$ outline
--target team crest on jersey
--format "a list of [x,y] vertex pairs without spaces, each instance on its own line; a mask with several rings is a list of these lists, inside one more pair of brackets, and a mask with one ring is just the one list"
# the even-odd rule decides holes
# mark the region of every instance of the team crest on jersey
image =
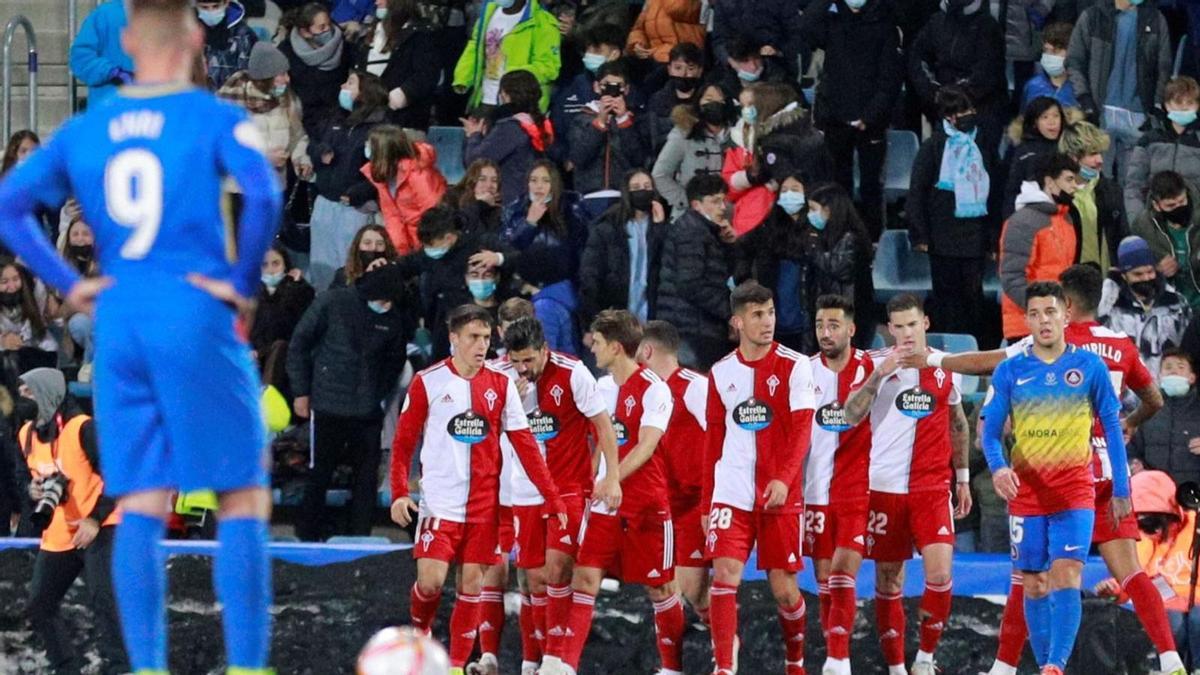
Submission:
[[895,400],[896,407],[903,415],[919,420],[929,416],[934,410],[936,404],[933,395],[924,390],[919,385],[910,389],[901,391]]
[[624,446],[629,440],[628,430],[624,423],[614,419],[612,422],[618,446]]
[[529,417],[530,429],[536,440],[540,442],[545,442],[554,438],[559,434],[560,428],[559,420],[553,415],[545,413],[539,410],[535,410]]
[[447,427],[447,431],[451,438],[457,442],[468,444],[475,444],[481,442],[486,438],[488,431],[488,425],[487,420],[472,411],[468,411],[450,418]]
[[842,405],[835,401],[818,409],[815,416],[818,426],[822,429],[829,432],[838,433],[844,432],[852,428],[846,421],[845,411]]
[[774,396],[777,389],[780,383],[779,379],[776,375],[772,374],[766,381],[768,388],[770,396]]
[[739,427],[745,430],[755,432],[765,428],[771,424],[773,417],[773,413],[771,409],[766,403],[751,397],[734,408],[732,414],[734,423]]
[[943,388],[946,378],[946,374],[944,370],[939,368],[934,371],[934,377],[937,382],[937,386],[939,389]]
[[562,398],[564,391],[561,386],[556,384],[550,389],[549,394],[554,400],[556,406],[561,406],[562,402]]
[[1046,386],[1057,386],[1057,379],[1056,375],[1052,372],[1047,373],[1044,381]]
[[624,404],[626,412],[625,415],[627,416],[631,415],[633,410],[637,403],[636,399],[633,395],[630,395],[624,400]]
[[420,538],[421,543],[425,551],[428,551],[430,546],[434,540],[434,536],[430,531],[426,530],[427,531],[423,532]]
[[490,411],[494,410],[494,406],[498,398],[498,395],[493,389],[489,388],[484,394],[484,398],[488,405],[489,412]]
[[1084,376],[1081,370],[1077,369],[1070,369],[1065,373],[1064,378],[1065,383],[1072,387],[1079,387],[1083,382]]

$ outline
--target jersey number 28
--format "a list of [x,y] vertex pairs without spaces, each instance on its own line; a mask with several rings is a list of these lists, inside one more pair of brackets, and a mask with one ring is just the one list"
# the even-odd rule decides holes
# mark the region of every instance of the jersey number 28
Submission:
[[108,161],[105,171],[105,193],[108,212],[111,219],[119,225],[134,230],[120,250],[122,258],[133,260],[142,259],[148,254],[155,241],[160,228],[163,212],[163,167],[158,157],[146,149],[130,149],[121,152]]

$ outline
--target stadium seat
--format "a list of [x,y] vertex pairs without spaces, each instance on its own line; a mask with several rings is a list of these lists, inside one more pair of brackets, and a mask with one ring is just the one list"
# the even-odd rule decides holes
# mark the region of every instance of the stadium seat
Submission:
[[890,298],[903,292],[909,292],[923,298],[931,290],[931,278],[928,254],[912,251],[906,230],[887,230],[882,233],[873,266],[873,278],[876,302],[886,303]]
[[1186,34],[1181,38],[1173,63],[1172,77],[1176,77],[1179,76],[1187,50],[1189,40]]
[[920,144],[918,137],[914,132],[907,130],[887,130],[887,146],[884,170],[884,193],[886,201],[890,203],[900,200],[906,196],[910,187],[912,166],[917,154]]
[[455,184],[459,182],[465,173],[464,162],[464,148],[466,137],[465,130],[460,127],[433,126],[428,129],[427,139],[437,152],[437,165],[439,170],[450,184]]
[[983,281],[983,289],[985,297],[992,298],[998,303],[1000,302],[1002,289],[998,275],[998,263],[989,262],[985,262],[986,268]]
[[329,544],[356,545],[388,545],[392,543],[387,537],[381,536],[332,536],[325,542]]
[[874,335],[872,342],[869,348],[871,350],[876,350],[885,348],[887,345],[884,337],[881,333],[877,332]]
[[[930,347],[950,353],[972,352],[979,350],[978,343],[974,335],[945,333],[928,333],[927,338],[927,343]],[[973,400],[979,392],[980,377],[971,375],[962,375],[961,393],[964,397]]]

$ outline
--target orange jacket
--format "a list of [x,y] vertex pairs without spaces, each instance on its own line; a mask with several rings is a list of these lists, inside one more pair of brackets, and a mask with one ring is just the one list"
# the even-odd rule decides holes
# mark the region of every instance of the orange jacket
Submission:
[[1029,284],[1038,281],[1057,281],[1060,274],[1076,261],[1078,247],[1075,229],[1068,215],[1068,206],[1054,204],[1032,182],[1026,182],[1017,201],[1018,209],[1004,225],[1000,243],[1000,274],[1002,289],[1002,301],[1003,333],[1006,338],[1019,338],[1028,334],[1025,317],[1025,291]]
[[369,163],[363,165],[361,172],[378,191],[378,200],[385,227],[398,253],[404,255],[422,248],[417,236],[417,227],[422,214],[440,202],[447,188],[447,183],[436,167],[436,152],[431,145],[421,142],[414,142],[416,157],[400,160],[395,192],[388,185],[374,180]]
[[1142,471],[1132,477],[1131,482],[1134,509],[1139,513],[1162,513],[1173,514],[1181,519],[1178,525],[1171,527],[1164,542],[1158,537],[1143,535],[1137,544],[1138,558],[1145,572],[1152,577],[1160,574],[1174,589],[1176,597],[1164,601],[1167,609],[1181,612],[1186,611],[1192,563],[1189,555],[1193,539],[1196,512],[1181,509],[1175,499],[1176,485],[1166,473],[1159,471]]
[[689,42],[704,48],[705,26],[700,22],[701,4],[700,0],[648,0],[635,22],[627,41],[627,52],[633,54],[633,45],[640,44],[652,50],[652,58],[659,63],[667,63],[669,59],[669,52],[675,45],[684,42]]

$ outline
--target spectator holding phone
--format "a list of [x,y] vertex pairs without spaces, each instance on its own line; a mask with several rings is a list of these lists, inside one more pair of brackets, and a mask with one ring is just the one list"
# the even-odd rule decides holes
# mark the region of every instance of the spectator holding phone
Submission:
[[626,99],[628,92],[628,72],[621,61],[607,63],[600,67],[594,87],[599,98],[585,106],[574,118],[570,133],[570,162],[574,168],[576,190],[585,195],[602,190],[619,190],[621,178],[631,169],[645,166],[648,159],[647,152],[640,126]]

